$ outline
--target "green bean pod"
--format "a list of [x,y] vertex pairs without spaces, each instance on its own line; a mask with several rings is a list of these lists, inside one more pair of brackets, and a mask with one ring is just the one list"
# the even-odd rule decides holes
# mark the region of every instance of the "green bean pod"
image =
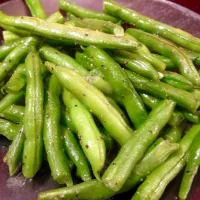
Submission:
[[0,113],[1,113],[6,109],[13,104],[14,104],[20,101],[24,96],[24,91],[19,91],[19,93],[8,93],[0,102]]
[[[140,94],[141,97],[145,105],[146,105],[150,108],[152,109],[156,107],[161,101],[162,100],[155,97],[145,94],[141,93],[143,94]],[[182,113],[176,110],[175,110],[172,115],[172,116],[168,122],[169,125],[173,127],[175,127],[179,125],[184,119],[184,117]]]
[[161,74],[163,74],[163,78],[160,80],[163,82],[178,88],[189,91],[192,91],[194,87],[190,81],[183,76],[179,74],[174,72],[165,71]]
[[61,91],[61,86],[56,77],[51,75],[47,82],[46,101],[45,109],[43,133],[45,149],[47,154],[47,158],[51,171],[52,176],[54,180],[61,184],[67,184],[67,186],[71,186],[74,184],[73,183],[68,162],[64,151],[64,147],[63,140],[61,139],[63,136],[61,132],[61,129],[59,121],[60,121],[60,102],[59,98]]
[[189,156],[185,170],[182,180],[181,185],[179,191],[179,195],[178,195],[181,200],[183,200],[187,199],[187,197],[192,185],[192,183],[196,174],[197,174],[200,163],[200,134],[198,134],[195,139],[193,143],[190,151]]
[[115,2],[111,0],[104,0],[103,3],[105,12],[113,16],[124,20],[127,22],[133,23],[137,27],[146,31],[152,33],[156,34],[173,42],[188,49],[198,52],[200,52],[200,39],[194,37],[188,33],[163,23],[142,15],[128,8],[126,8]]
[[29,178],[34,176],[40,168],[42,162],[43,150],[43,140],[42,136],[43,126],[43,113],[44,93],[43,80],[41,72],[41,62],[37,52],[33,49],[28,55],[25,60],[26,74],[27,84],[26,88],[25,101],[24,124],[25,139],[23,155],[23,162],[22,171],[25,177]]
[[4,43],[12,42],[16,40],[20,39],[20,36],[10,31],[6,30],[5,30],[2,32],[3,36]]
[[45,64],[48,70],[56,76],[64,88],[76,96],[80,101],[86,105],[89,110],[95,115],[96,115],[101,122],[105,128],[118,143],[122,144],[126,142],[133,132],[129,126],[126,123],[123,118],[117,110],[112,106],[104,95],[97,89],[86,81],[77,73],[73,70],[63,67],[54,65],[54,64],[49,62],[45,62]]
[[163,136],[163,138],[173,143],[176,143],[180,141],[182,137],[183,131],[183,126],[182,124],[180,125],[175,127],[171,127],[166,130]]
[[166,69],[175,69],[176,67],[173,61],[170,59],[161,55],[156,54],[152,54],[152,56],[156,58],[162,62],[165,63],[166,67]]
[[94,75],[92,72],[89,72],[83,67],[78,63],[71,57],[63,53],[52,47],[45,45],[40,48],[40,54],[42,57],[42,58],[46,60],[54,63],[58,65],[72,69],[73,69],[79,73],[82,76],[89,82],[94,85],[100,90],[107,94],[112,94],[113,91],[110,85],[104,80],[99,76]]
[[98,19],[108,21],[114,22],[114,23],[118,21],[118,19],[107,14],[101,12],[90,10],[86,8],[84,8],[74,3],[67,0],[59,0],[59,8],[67,12],[69,12],[76,16],[80,18],[87,18]]
[[18,39],[14,41],[11,41],[0,46],[0,61],[1,61],[15,48],[21,44],[24,39]]
[[23,149],[24,145],[25,138],[24,131],[24,124],[23,117],[18,128],[18,130],[16,134],[13,139],[13,140],[5,157],[4,158],[4,162],[6,162],[9,168],[9,170],[10,176],[14,175],[19,165],[22,160]]
[[8,74],[8,73],[13,71],[21,60],[27,55],[30,49],[31,45],[33,45],[37,43],[34,37],[29,37],[24,41],[26,42],[22,43],[18,46],[13,49],[6,57],[0,66],[0,80],[3,80]]
[[136,54],[123,51],[117,51],[113,53],[115,54],[113,55],[112,53],[112,58],[117,62],[132,71],[136,73],[140,74],[140,75],[153,80],[157,80],[160,79],[159,73],[155,70],[151,64],[149,63],[143,58],[139,55]]
[[64,90],[63,95],[63,100],[65,104],[69,110],[70,117],[77,131],[76,131],[78,135],[81,146],[92,167],[93,172],[95,176],[99,181],[100,179],[100,173],[105,163],[106,153],[105,144],[97,127],[90,113],[80,101],[70,93],[68,91]]
[[200,130],[200,124],[196,125],[193,125],[188,132],[184,136],[181,140],[179,144],[180,146],[180,150],[171,155],[167,161],[155,169],[139,187],[133,197],[132,200],[157,200],[160,198],[169,182],[174,179],[174,178],[182,169],[186,163],[188,150],[190,149],[193,142],[196,136],[199,134]]
[[19,123],[23,117],[24,115],[24,107],[22,106],[11,104],[13,105],[11,105],[1,113],[0,112],[0,117],[1,117],[8,120],[12,121],[16,123]]
[[66,151],[70,158],[76,166],[77,168],[77,173],[80,178],[84,181],[90,180],[92,178],[91,175],[87,159],[84,154],[82,150],[73,133],[66,127],[62,127],[62,133],[64,141]]
[[32,16],[37,17],[41,19],[46,19],[46,15],[44,10],[41,4],[40,0],[33,0],[35,1],[29,0],[25,0],[25,1],[31,12]]
[[196,112],[198,107],[199,107],[199,100],[191,93],[181,89],[173,87],[165,83],[159,82],[160,81],[154,82],[156,81],[149,80],[139,75],[134,73],[135,72],[126,71],[128,75],[128,76],[132,83],[135,88],[139,90],[154,96],[161,98],[169,98],[175,101],[176,101],[177,105],[178,105],[184,108],[193,113],[195,113]]
[[53,13],[49,16],[48,17],[46,20],[48,22],[53,22],[57,23],[62,24],[66,21],[65,20],[62,14],[58,11],[58,12]]
[[91,58],[94,65],[96,67],[102,72],[108,82],[109,82],[113,89],[116,96],[121,99],[121,101],[127,112],[129,116],[129,117],[136,128],[137,128],[145,121],[147,117],[147,113],[140,97],[134,89],[130,81],[127,76],[121,68],[119,64],[118,64],[104,51],[96,47],[92,46],[85,48],[85,53]]
[[199,115],[195,113],[195,114],[187,112],[188,111],[184,111],[182,112],[185,118],[186,119],[190,122],[196,124],[200,123],[199,122]]
[[109,166],[104,173],[102,179],[103,182],[106,186],[115,191],[119,191],[122,187],[130,175],[132,170],[136,165],[138,161],[142,158],[144,154],[147,149],[157,137],[163,127],[166,125],[172,114],[175,106],[175,102],[170,100],[164,100],[154,109],[152,110],[147,119],[140,128],[135,131],[138,136],[132,136],[122,147],[116,157]]
[[18,17],[8,16],[0,12],[0,24],[4,24],[15,27],[16,28],[22,28],[23,30],[30,31],[31,33],[46,37],[51,39],[56,40],[63,42],[71,42],[74,44],[86,45],[86,46],[90,45],[94,45],[102,48],[117,49],[115,48],[120,49],[135,50],[140,48],[140,43],[127,36],[117,36],[113,35],[82,28],[74,27],[68,27],[64,25],[56,23],[52,23],[41,20],[37,18],[24,16],[22,17]]
[[82,20],[78,18],[71,20],[66,22],[65,25],[73,26],[83,28],[89,28],[87,29],[103,32],[110,34],[113,34],[117,36],[124,36],[124,29],[120,25],[112,23],[113,22],[107,21],[96,19],[88,19],[90,18],[82,19]]
[[167,57],[171,58],[176,65],[179,69],[180,73],[185,76],[188,80],[196,86],[200,86],[200,77],[195,67],[192,62],[186,54],[180,49],[173,44],[166,40],[158,37],[158,36],[147,33],[140,30],[134,29],[127,29],[126,32],[137,39],[142,43],[156,52],[157,52]]
[[10,121],[0,118],[0,135],[2,135],[6,137],[10,140],[13,140],[15,136],[17,133],[18,129],[18,125]]

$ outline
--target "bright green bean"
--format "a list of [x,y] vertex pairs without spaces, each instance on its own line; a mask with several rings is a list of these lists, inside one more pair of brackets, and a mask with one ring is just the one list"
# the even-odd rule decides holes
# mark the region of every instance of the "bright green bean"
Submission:
[[3,39],[5,43],[12,42],[16,40],[20,39],[20,36],[10,31],[6,30],[4,30],[3,33]]
[[175,102],[168,100],[164,100],[154,109],[151,112],[147,119],[139,129],[134,132],[138,135],[136,137],[132,136],[122,147],[116,157],[109,166],[104,173],[102,179],[103,182],[106,186],[115,191],[119,191],[122,187],[130,175],[133,169],[137,163],[142,157],[147,149],[152,143],[156,138],[161,130],[166,124],[170,118],[173,112],[175,106]]
[[21,121],[16,134],[13,140],[5,157],[4,158],[4,162],[6,162],[9,168],[9,170],[10,176],[14,175],[19,165],[22,160],[23,149],[24,145],[25,138],[24,131],[24,122],[22,118],[22,121]]
[[179,69],[180,73],[185,76],[188,80],[196,86],[200,86],[200,77],[195,67],[192,62],[186,54],[179,48],[173,44],[168,41],[157,36],[152,34],[150,34],[140,30],[130,28],[125,31],[137,39],[142,43],[156,52],[157,52],[163,55],[172,59],[172,60],[176,65]]
[[47,158],[51,171],[52,176],[54,180],[61,184],[67,184],[67,186],[72,186],[73,182],[70,171],[69,162],[67,162],[67,158],[64,151],[64,147],[63,140],[61,139],[63,136],[61,132],[61,129],[59,121],[60,121],[60,101],[59,97],[61,92],[61,86],[56,77],[52,75],[47,81],[47,89],[46,91],[44,123],[43,131],[44,143],[47,156]]
[[35,50],[33,49],[28,55],[25,60],[26,76],[27,84],[26,88],[25,101],[24,124],[24,130],[26,139],[24,145],[23,158],[23,162],[22,171],[25,177],[29,178],[33,177],[40,168],[42,163],[43,149],[43,140],[42,136],[43,126],[43,112],[44,94],[44,90],[42,77],[41,70],[41,62],[39,56]]
[[133,132],[129,126],[126,123],[123,118],[117,110],[113,107],[102,93],[93,86],[86,81],[77,73],[73,70],[68,69],[68,68],[57,66],[52,63],[48,62],[44,62],[48,70],[56,76],[64,88],[71,92],[73,94],[91,110],[94,115],[96,115],[101,122],[105,128],[118,143],[122,144],[127,141]]
[[152,54],[152,56],[156,58],[164,63],[165,63],[167,69],[175,69],[176,67],[173,61],[170,59],[161,55],[156,54]]
[[133,23],[137,27],[146,31],[152,33],[156,34],[162,37],[172,41],[177,44],[191,50],[198,52],[200,52],[200,39],[194,37],[188,33],[181,30],[168,25],[157,21],[150,18],[142,15],[130,9],[126,8],[115,2],[111,0],[105,0],[103,1],[104,7],[104,11],[109,14],[113,16],[124,20],[128,22]]
[[166,130],[163,136],[163,138],[173,143],[179,142],[182,137],[183,131],[183,126],[182,124],[180,125],[175,127],[171,127]]

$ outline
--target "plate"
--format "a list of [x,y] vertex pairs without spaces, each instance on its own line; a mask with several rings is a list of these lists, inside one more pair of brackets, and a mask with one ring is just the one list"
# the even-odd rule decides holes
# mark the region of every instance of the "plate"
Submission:
[[[9,176],[8,167],[3,162],[3,158],[7,150],[9,145],[9,141],[3,137],[0,136],[0,200],[33,200],[37,199],[37,193],[43,191],[56,188],[62,187],[52,180],[49,169],[47,164],[45,162],[41,169],[33,179],[25,179],[21,172],[15,176],[11,177]],[[182,29],[185,30],[198,37],[200,37],[200,15],[197,14],[185,8],[171,2],[163,0],[117,0],[124,5],[150,17]],[[13,15],[28,15],[29,13],[25,4],[20,0],[13,0],[5,3],[0,4],[0,10],[8,14]],[[181,177],[181,172],[170,184],[163,195],[162,200],[175,200],[180,185]],[[200,170],[195,179],[188,200],[200,200]],[[102,10],[102,0],[75,0],[73,1],[85,7],[90,8],[96,10]],[[45,10],[49,14],[58,10],[57,0],[42,0]],[[129,192],[112,198],[114,200],[126,200],[130,199],[134,192],[133,190]]]

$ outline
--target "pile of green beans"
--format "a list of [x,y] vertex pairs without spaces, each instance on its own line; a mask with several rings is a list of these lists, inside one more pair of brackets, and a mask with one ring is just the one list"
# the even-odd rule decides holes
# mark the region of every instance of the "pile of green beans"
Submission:
[[[131,200],[159,200],[166,187],[185,166],[178,196],[181,200],[186,200],[200,165],[200,75],[197,67],[200,63],[200,39],[193,36],[183,31],[144,16],[111,0],[103,0],[104,12],[93,11],[66,0],[59,0],[59,8],[66,12],[68,18],[64,18],[60,12],[47,16],[39,0],[25,0],[32,16],[9,16],[0,11],[0,28],[4,28],[3,35],[4,42],[0,47],[0,134],[12,142],[3,160],[8,166],[11,177],[21,170],[25,178],[33,178],[37,172],[41,169],[43,161],[48,162],[53,180],[62,185],[62,188],[47,191],[43,191],[38,194],[38,200],[98,200],[109,199],[118,194],[137,189]],[[134,24],[135,28],[123,29],[123,22]]]

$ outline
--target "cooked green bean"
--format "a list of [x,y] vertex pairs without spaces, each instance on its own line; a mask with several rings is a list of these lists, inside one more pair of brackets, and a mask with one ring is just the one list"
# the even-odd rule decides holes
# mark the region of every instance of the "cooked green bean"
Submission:
[[90,18],[82,19],[77,18],[66,22],[65,25],[68,26],[73,26],[83,28],[87,28],[91,30],[99,31],[104,32],[109,34],[113,34],[117,36],[124,36],[124,29],[120,25],[112,23],[113,22],[107,21],[96,19],[88,19]]
[[66,151],[70,158],[76,166],[77,168],[77,173],[80,178],[84,181],[90,180],[92,178],[91,175],[88,162],[87,159],[84,154],[82,150],[73,133],[66,127],[62,127],[62,133]]
[[167,69],[175,69],[176,67],[173,61],[170,59],[161,55],[156,54],[152,54],[152,56],[156,58],[164,63],[165,63]]
[[0,118],[0,135],[2,135],[6,137],[10,140],[13,140],[15,136],[17,133],[18,129],[18,125],[10,121]]
[[46,16],[45,11],[44,11],[42,6],[40,0],[33,0],[35,1],[29,0],[25,0],[25,1],[31,12],[32,16],[37,17],[42,19],[46,19]]
[[84,152],[90,163],[94,174],[97,179],[100,180],[100,173],[104,166],[106,157],[106,153],[105,144],[99,131],[94,121],[92,116],[85,106],[74,96],[70,93],[68,91],[64,90],[63,96],[63,100],[65,104],[69,110],[70,117],[77,131],[76,131],[79,138],[80,143]]
[[24,145],[25,138],[24,131],[24,122],[22,118],[22,121],[21,121],[15,136],[14,136],[13,140],[5,157],[4,158],[4,162],[6,162],[9,168],[9,172],[11,176],[14,175],[19,165],[22,160],[23,149]]
[[49,62],[45,62],[45,64],[48,70],[56,76],[64,88],[71,92],[73,94],[91,110],[93,114],[97,116],[105,128],[118,143],[122,144],[127,141],[133,132],[129,126],[126,123],[123,118],[117,110],[113,107],[102,93],[93,86],[87,82],[77,73],[73,70],[63,67],[54,65],[54,64]]
[[69,12],[76,16],[80,18],[87,18],[98,19],[108,21],[117,22],[118,20],[118,19],[109,15],[104,13],[91,10],[82,7],[74,3],[67,0],[59,0],[59,7],[63,10],[67,12]]
[[159,22],[148,17],[142,15],[130,9],[126,8],[115,2],[111,0],[105,0],[103,1],[104,7],[104,11],[109,14],[113,16],[124,20],[128,22],[133,23],[137,27],[151,33],[153,33],[172,41],[177,44],[191,50],[198,52],[200,52],[200,39],[194,37],[188,33],[181,30],[168,25],[161,22]]
[[180,73],[185,76],[188,80],[196,86],[200,86],[200,77],[195,67],[192,62],[186,54],[179,48],[173,44],[168,41],[157,36],[152,34],[150,34],[140,30],[130,28],[125,31],[137,39],[142,43],[156,52],[157,52],[163,55],[172,59],[172,60],[176,65],[179,69]]
[[193,143],[190,151],[189,156],[185,170],[182,180],[179,192],[179,195],[178,195],[181,200],[183,200],[187,199],[188,194],[192,185],[193,180],[198,171],[198,170],[200,163],[200,134],[198,134],[195,139]]
[[140,74],[140,75],[153,80],[157,80],[160,79],[159,73],[154,69],[152,65],[139,55],[137,54],[131,53],[124,51],[115,51],[113,55],[112,53],[112,57],[115,61],[134,72]]
[[11,104],[13,105],[11,105],[1,113],[0,112],[0,117],[1,117],[8,120],[12,121],[16,123],[19,123],[23,117],[24,115],[24,107],[22,106]]
[[122,187],[130,175],[133,169],[137,163],[142,157],[147,149],[152,143],[156,138],[161,130],[166,124],[172,115],[175,106],[175,102],[170,100],[163,100],[157,107],[153,109],[147,119],[139,129],[134,132],[138,135],[136,137],[132,136],[122,147],[116,157],[109,166],[104,173],[102,179],[103,182],[106,186],[115,191],[119,191]]
[[186,163],[188,150],[189,150],[196,136],[199,134],[200,130],[200,124],[196,125],[193,125],[188,132],[184,136],[181,140],[179,144],[180,146],[180,150],[171,155],[167,161],[155,169],[139,187],[136,192],[132,199],[133,200],[157,200],[160,198],[166,187],[173,178],[179,173]]
[[[144,93],[140,94],[141,97],[145,105],[146,105],[152,109],[156,107],[161,101],[162,100],[155,97],[151,96],[147,94],[142,94]],[[183,114],[179,111],[175,110],[172,115],[172,116],[168,122],[169,125],[173,127],[175,127],[179,125],[184,119],[184,118]]]
[[0,102],[0,113],[1,113],[6,109],[13,104],[14,104],[20,101],[24,96],[24,91],[20,91],[19,93],[13,93],[15,94],[11,93],[8,93]]
[[59,121],[60,121],[60,101],[59,97],[61,92],[61,86],[56,77],[52,75],[47,81],[47,87],[45,99],[46,103],[45,104],[44,125],[43,129],[45,150],[46,150],[47,158],[51,171],[52,176],[54,180],[61,184],[67,184],[67,186],[71,186],[73,185],[73,181],[71,176],[69,164],[67,161],[66,155],[65,155],[62,137],[61,129]]
[[16,28],[23,28],[23,30],[30,31],[31,33],[46,37],[52,39],[65,42],[70,42],[82,45],[95,45],[99,47],[112,49],[114,48],[121,49],[134,50],[139,49],[141,45],[136,41],[129,37],[125,36],[116,36],[109,34],[104,33],[81,28],[73,27],[65,27],[67,26],[61,24],[55,23],[46,22],[37,18],[24,16],[22,17],[18,17],[8,16],[1,12],[0,13],[0,24],[4,24],[15,27]]
[[7,76],[9,72],[11,72],[16,68],[18,64],[28,53],[30,49],[30,46],[37,43],[37,42],[34,37],[27,37],[25,41],[23,41],[25,42],[20,44],[11,51],[6,57],[0,66],[0,80],[2,80]]
[[42,78],[41,69],[41,62],[37,53],[33,48],[25,59],[26,75],[27,84],[26,88],[25,101],[24,124],[25,139],[23,155],[23,162],[22,171],[25,177],[29,178],[33,177],[40,168],[42,162],[43,150],[43,140],[42,136],[43,126],[43,113],[44,91],[43,82]]
[[182,124],[180,125],[175,127],[171,127],[166,130],[163,136],[163,138],[173,143],[179,142],[182,137],[183,131],[183,126]]
[[140,97],[135,90],[127,76],[121,68],[119,64],[118,64],[104,51],[96,47],[92,46],[85,48],[85,53],[91,58],[94,65],[97,68],[103,73],[106,79],[110,84],[112,87],[114,91],[115,96],[120,99],[127,112],[129,117],[136,128],[137,128],[145,121],[147,117],[147,113]]
[[195,113],[197,109],[199,106],[199,100],[193,94],[183,90],[176,88],[173,87],[169,85],[158,81],[156,82],[145,78],[139,75],[134,73],[135,72],[126,71],[128,75],[128,76],[135,88],[143,92],[148,93],[151,95],[153,95],[160,98],[169,98],[175,101],[176,101],[177,105],[183,107],[189,111],[193,113]]
[[3,33],[3,37],[4,43],[12,42],[16,40],[20,39],[20,36],[10,31],[6,30],[4,30]]
[[65,20],[63,16],[60,12],[56,12],[54,13],[49,16],[48,17],[46,20],[48,22],[53,22],[57,23],[62,24],[66,21]]
[[182,112],[185,118],[190,122],[197,124],[199,123],[199,116],[200,115],[191,113],[184,111]]

